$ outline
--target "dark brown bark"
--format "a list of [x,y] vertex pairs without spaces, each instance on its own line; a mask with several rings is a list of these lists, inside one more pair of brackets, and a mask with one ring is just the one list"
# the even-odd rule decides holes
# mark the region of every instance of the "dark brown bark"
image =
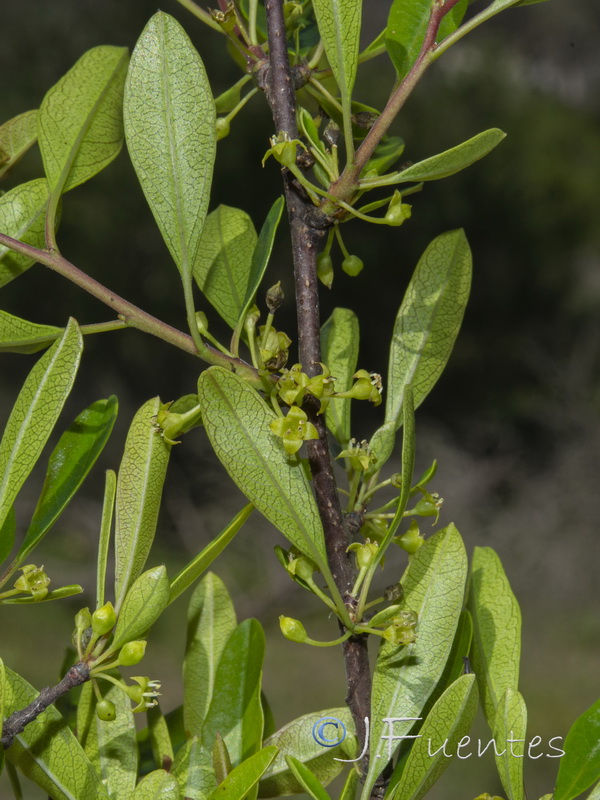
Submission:
[[[314,207],[288,171],[284,169],[283,178],[291,234],[297,311],[299,359],[304,371],[311,376],[321,372],[320,321],[316,258],[320,241],[326,229],[322,221],[314,212]],[[307,442],[308,454],[316,499],[324,531],[329,566],[340,593],[346,602],[355,578],[355,568],[346,551],[351,540],[340,503],[328,442],[324,417],[318,414],[319,402],[310,397],[303,406],[319,433],[319,439]],[[296,109],[293,77],[288,58],[282,0],[265,0],[269,45],[269,64],[267,74],[262,76],[277,133],[284,132],[292,139],[297,138]],[[364,718],[370,714],[371,679],[366,636],[356,636],[346,641],[343,647],[348,691],[346,700],[353,716],[362,752],[364,742]]]

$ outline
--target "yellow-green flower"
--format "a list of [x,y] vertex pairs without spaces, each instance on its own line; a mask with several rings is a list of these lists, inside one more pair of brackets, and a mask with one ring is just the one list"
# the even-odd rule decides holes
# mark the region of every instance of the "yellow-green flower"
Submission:
[[283,444],[286,451],[289,455],[295,454],[300,448],[304,440],[318,439],[318,433],[313,424],[308,421],[306,413],[297,406],[292,406],[285,417],[278,417],[269,425],[273,433],[283,439]]

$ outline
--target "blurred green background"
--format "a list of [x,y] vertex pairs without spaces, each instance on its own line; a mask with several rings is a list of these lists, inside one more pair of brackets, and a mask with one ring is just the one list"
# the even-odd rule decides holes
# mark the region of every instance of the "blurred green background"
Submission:
[[[549,3],[509,11],[461,42],[431,69],[393,127],[407,142],[405,157],[415,161],[454,145],[488,127],[500,126],[509,136],[493,154],[460,175],[429,186],[413,199],[413,218],[400,230],[354,224],[346,242],[367,264],[355,280],[337,272],[332,293],[323,292],[323,319],[335,305],[355,307],[361,319],[361,366],[384,373],[393,318],[413,268],[430,239],[448,229],[464,226],[473,250],[475,268],[472,295],[461,334],[447,370],[416,416],[419,468],[438,458],[439,470],[433,486],[445,499],[441,523],[455,522],[469,546],[490,544],[500,553],[525,617],[522,690],[529,707],[529,735],[564,736],[576,716],[597,699],[600,668],[598,585],[600,294],[600,60],[597,53],[600,17],[592,0],[553,0]],[[87,485],[36,554],[56,583],[80,581],[86,597],[36,608],[4,607],[0,610],[0,655],[38,687],[55,682],[78,606],[93,602],[96,546],[104,468],[117,468],[129,420],[144,400],[159,393],[164,402],[194,390],[199,364],[134,330],[87,339],[82,368],[64,417],[65,425],[85,406],[100,397],[118,394],[121,411],[114,435]],[[316,639],[332,637],[332,621],[282,573],[272,553],[281,537],[254,515],[215,567],[236,599],[239,617],[257,616],[268,631],[265,687],[279,725],[300,714],[342,704],[345,691],[340,652],[303,647],[281,639],[276,616],[299,614]],[[109,169],[65,197],[59,242],[65,256],[116,291],[172,324],[185,326],[177,273],[155,227],[124,151]],[[149,2],[20,0],[3,4],[0,67],[2,120],[39,105],[47,89],[90,47],[101,44],[133,45],[156,6]],[[174,450],[152,564],[165,560],[175,571],[214,536],[244,501],[212,456],[202,431],[194,431]],[[273,128],[263,98],[257,96],[233,124],[231,135],[220,143],[212,200],[249,210],[258,228],[281,186],[275,162],[259,166]],[[110,318],[101,305],[39,265],[2,290],[1,308],[39,322],[61,325],[73,313],[82,324]],[[146,660],[148,673],[162,678],[165,710],[181,702],[180,666],[185,637],[186,598],[179,600],[154,629]],[[222,40],[171,0],[161,7],[181,21],[200,51],[217,95],[238,78],[237,68],[223,55]],[[490,756],[455,763],[431,798],[470,798],[483,791],[502,794]],[[5,354],[0,365],[0,418],[4,421],[34,358]],[[381,108],[394,76],[383,56],[365,67],[355,97]],[[285,230],[279,237],[266,286],[282,276],[289,295],[277,325],[292,334],[291,267]],[[552,790],[559,761],[543,758],[525,765],[530,798]],[[384,24],[390,0],[365,0],[365,41],[371,40]],[[18,507],[21,531],[25,529],[44,475],[39,470],[27,483]],[[8,179],[5,188],[42,174],[39,156],[32,151]],[[379,417],[374,410],[354,435],[369,436]],[[403,558],[397,554],[388,567],[402,569]],[[211,309],[205,308],[216,332],[220,328]]]

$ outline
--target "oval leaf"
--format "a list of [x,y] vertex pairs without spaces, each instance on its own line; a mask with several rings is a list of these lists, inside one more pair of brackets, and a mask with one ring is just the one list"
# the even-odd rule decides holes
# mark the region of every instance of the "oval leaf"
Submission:
[[263,658],[265,644],[264,633],[259,622],[253,619],[246,619],[237,627],[229,638],[220,658],[215,677],[211,701],[202,730],[202,745],[212,752],[217,733],[222,736],[233,764],[239,764],[259,749],[262,741],[263,719],[260,696]]
[[290,460],[268,426],[276,417],[256,391],[233,373],[218,367],[212,367],[201,374],[198,384],[198,392],[206,430],[215,452],[234,481],[256,507],[300,550],[314,560],[325,574],[327,570],[323,534],[317,508],[306,474],[299,464]]
[[207,217],[193,271],[194,277],[202,293],[227,323],[234,329],[240,317],[250,277],[253,253],[257,240],[256,231],[249,215],[240,209],[221,205]]
[[138,753],[136,738],[136,729],[130,700],[121,688],[111,685],[108,691],[104,692],[103,697],[114,703],[116,710],[116,718],[111,721],[101,721],[96,714],[96,700],[91,683],[87,683],[83,686],[77,709],[77,728],[79,741],[87,755],[98,771],[111,797],[120,798],[130,797],[135,787],[137,777]]
[[87,51],[76,63],[46,94],[40,108],[38,120],[39,144],[49,185],[53,196],[59,195],[90,179],[110,163],[119,154],[123,140],[122,103],[128,58],[127,49],[118,47],[100,46]]
[[37,141],[37,110],[32,110],[23,113],[9,120],[0,126],[0,178],[17,163],[27,151]]
[[225,780],[209,795],[209,800],[242,800],[256,784],[277,754],[277,748],[272,746],[263,748],[231,771]]
[[[367,797],[378,776],[389,761],[388,741],[383,737],[391,733],[395,736],[406,735],[415,722],[409,720],[400,722],[401,718],[419,718],[424,707],[442,675],[451,650],[463,603],[467,570],[467,560],[463,542],[456,528],[450,525],[430,538],[415,554],[402,581],[404,588],[403,606],[418,613],[417,637],[414,643],[401,648],[385,641],[380,648],[373,678],[371,709],[371,761],[362,796]],[[397,719],[394,723],[384,722],[386,718]]]
[[258,797],[267,798],[303,792],[303,788],[287,764],[286,756],[293,756],[299,761],[307,765],[323,786],[327,785],[344,769],[344,764],[334,759],[345,759],[346,755],[340,746],[326,748],[316,740],[313,734],[313,727],[320,722],[330,719],[342,722],[348,734],[354,732],[354,725],[351,714],[346,707],[328,709],[304,715],[290,722],[265,740],[265,746],[276,745],[279,751],[275,759],[259,782]]
[[[356,315],[351,309],[335,308],[332,314],[321,328],[322,361],[330,368],[332,376],[336,378],[335,387],[336,391],[346,391],[351,387],[352,377],[356,370],[359,346],[359,323]],[[326,422],[329,429],[341,444],[345,444],[351,438],[350,419],[351,405],[347,399],[331,399],[326,409]]]
[[[38,248],[44,247],[45,216],[49,195],[48,182],[44,179],[37,179],[15,187],[0,197],[0,231],[11,237]],[[4,286],[29,268],[35,262],[32,258],[9,250],[5,245],[0,244],[0,287]]]
[[393,773],[386,797],[390,799],[397,798],[404,800],[420,800],[451,763],[447,755],[456,754],[458,745],[461,740],[465,746],[469,740],[468,733],[477,709],[477,687],[474,675],[463,675],[447,688],[432,708],[421,728],[402,767],[401,779],[396,784]]
[[22,562],[30,551],[38,544],[62,513],[79,488],[105,446],[114,425],[118,409],[117,398],[113,396],[105,400],[98,400],[81,413],[62,436],[50,457],[43,488],[26,535],[17,558]]
[[493,150],[507,135],[497,127],[485,131],[460,144],[455,147],[417,163],[400,172],[394,183],[407,182],[417,182],[441,179],[459,172],[482,158]]
[[29,374],[11,412],[0,446],[0,525],[4,522],[22,485],[35,465],[52,431],[75,380],[83,347],[83,338],[76,322],[71,318],[61,338],[41,357]]
[[150,773],[140,782],[131,796],[132,800],[180,800],[179,785],[176,778],[165,771],[161,769]]
[[389,457],[393,443],[390,433],[392,427],[399,428],[406,385],[412,385],[416,410],[438,380],[449,358],[461,324],[470,290],[472,261],[469,247],[463,231],[457,230],[442,234],[431,243],[419,261],[398,311],[391,340],[385,420],[387,437],[376,432],[372,446],[377,455],[379,469]]
[[0,310],[0,352],[12,352],[28,354],[34,353],[51,345],[63,332],[62,328],[34,323]]
[[575,721],[566,737],[564,747],[565,755],[561,760],[554,795],[555,800],[572,800],[588,788],[600,778],[600,700],[598,700]]
[[159,11],[152,17],[142,33],[133,52],[125,91],[124,114],[127,145],[137,176],[160,231],[182,276],[189,277],[195,262],[208,206],[216,148],[215,107],[203,63],[184,30],[174,18]]
[[489,725],[493,729],[496,708],[507,689],[518,690],[521,638],[521,616],[519,607],[497,554],[490,548],[475,547],[472,560],[469,605],[473,623],[473,639],[471,657],[474,671],[478,678],[480,692],[483,702],[483,709]]
[[524,700],[520,693],[508,687],[497,707],[494,723],[493,734],[500,754],[495,753],[495,759],[499,775],[503,786],[509,800],[525,800],[525,790],[523,780],[523,769],[525,754],[525,745],[527,721],[527,712]]
[[186,742],[177,753],[173,766],[172,772],[179,781],[181,797],[191,800],[206,800],[216,787],[216,780],[212,763],[212,757],[210,752],[202,746],[198,737],[193,737]]
[[[61,715],[53,706],[49,707],[16,737],[14,744],[6,751],[6,758],[55,800],[78,800],[89,797],[98,800],[110,800],[100,777]],[[5,712],[7,716],[31,703],[38,695],[37,691],[20,676],[5,668]]]
[[160,408],[160,398],[153,398],[145,403],[137,412],[131,424],[126,441],[117,481],[115,539],[115,608],[119,608],[128,589],[143,569],[154,538],[164,482],[171,448],[157,432],[153,422]]
[[145,634],[162,612],[168,603],[169,591],[169,583],[165,566],[161,565],[145,572],[136,580],[127,594],[119,614],[112,643],[108,652],[113,652],[121,647],[124,643],[138,639]]
[[207,573],[192,595],[188,612],[188,630],[186,652],[183,669],[184,683],[184,716],[186,729],[193,735],[200,735],[204,721],[212,699],[217,668],[223,651],[230,636],[236,628],[236,616],[232,601],[223,582],[213,573]]

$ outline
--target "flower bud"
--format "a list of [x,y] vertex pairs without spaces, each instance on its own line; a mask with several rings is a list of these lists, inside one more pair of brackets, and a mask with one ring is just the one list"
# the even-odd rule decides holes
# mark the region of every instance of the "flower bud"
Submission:
[[395,616],[400,612],[400,605],[392,605],[387,608],[380,611],[373,616],[369,621],[369,626],[375,626],[380,625],[386,622]]
[[302,555],[298,555],[298,557],[291,559],[287,565],[287,569],[290,574],[295,576],[306,582],[312,581],[312,577],[315,571],[317,571],[317,566],[308,558]]
[[103,721],[113,721],[116,717],[116,708],[114,704],[110,700],[104,699],[97,703],[96,708],[96,714],[99,719]]
[[326,253],[320,253],[317,257],[317,275],[320,281],[330,290],[333,282],[334,274],[333,264],[331,256]]
[[413,520],[405,533],[395,539],[398,545],[408,553],[412,555],[423,545],[425,541],[421,534],[417,523]]
[[205,334],[209,330],[209,326],[207,318],[205,313],[201,311],[197,311],[195,315],[196,322],[197,328],[200,334]]
[[127,642],[120,650],[118,658],[120,665],[125,666],[132,666],[137,664],[144,658],[147,643],[143,640]]
[[44,571],[44,567],[38,567],[32,564],[21,567],[22,575],[14,582],[14,587],[20,591],[30,594],[34,601],[38,602],[44,599],[48,593],[48,587],[50,583],[50,579]]
[[354,255],[350,255],[343,259],[342,268],[344,272],[350,276],[355,277],[362,271],[364,267],[364,263],[358,256]]
[[230,123],[227,117],[217,117],[215,124],[217,141],[227,137],[230,132]]
[[75,619],[75,627],[78,632],[84,631],[92,625],[92,617],[88,608],[86,607],[77,612]]
[[91,617],[91,624],[93,632],[98,636],[101,636],[109,632],[114,626],[116,622],[116,616],[115,609],[110,601],[96,610]]
[[371,542],[368,540],[363,544],[356,542],[351,544],[347,549],[347,552],[354,551],[356,554],[356,562],[359,569],[365,569],[371,566],[378,550],[379,545],[375,542]]
[[302,643],[306,641],[308,637],[305,629],[301,622],[295,619],[281,615],[279,616],[280,626],[283,635],[288,639],[300,643]]
[[285,296],[281,287],[281,283],[280,281],[276,284],[268,289],[266,296],[266,304],[269,311],[273,313],[280,307],[283,302]]

